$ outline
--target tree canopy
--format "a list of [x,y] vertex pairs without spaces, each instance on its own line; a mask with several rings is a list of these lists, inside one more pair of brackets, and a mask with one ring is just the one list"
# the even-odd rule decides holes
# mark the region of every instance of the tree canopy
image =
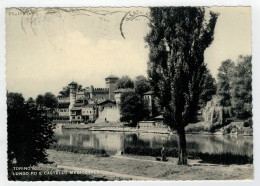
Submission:
[[144,93],[150,90],[150,84],[148,80],[144,76],[140,75],[141,76],[137,76],[135,79],[134,84],[135,92],[142,96]]
[[173,130],[177,130],[180,139],[179,142],[179,164],[187,164],[186,145],[186,141],[184,127],[196,119],[199,99],[202,90],[202,86],[206,69],[204,62],[204,52],[214,39],[214,31],[218,15],[210,11],[208,19],[206,20],[205,9],[201,7],[152,7],[150,13],[150,31],[146,37],[146,41],[149,45],[150,53],[149,52],[148,70],[148,74],[151,79],[151,85],[156,95],[159,99],[162,109],[165,122]]
[[252,56],[239,56],[238,62],[237,63],[233,71],[231,85],[230,91],[231,95],[231,104],[234,110],[235,114],[238,119],[245,119],[251,117],[252,117],[252,63],[251,65]]
[[58,101],[55,95],[49,92],[47,92],[43,95],[38,95],[36,99],[36,102],[37,106],[41,106],[39,107],[45,106],[45,107],[53,109],[57,107],[58,103]]
[[131,123],[134,125],[136,125],[138,121],[142,120],[147,117],[149,117],[149,110],[148,105],[143,102],[141,97],[135,92],[125,92],[121,94],[120,113],[121,117],[120,119],[121,121]]
[[134,88],[134,83],[132,79],[128,76],[127,75],[125,76],[121,76],[123,77],[119,78],[116,84],[116,88],[119,89],[120,89]]
[[8,142],[8,167],[13,166],[13,160],[16,159],[16,166],[28,166],[35,165],[39,163],[47,163],[47,158],[46,149],[48,149],[51,143],[54,142],[53,135],[53,128],[51,124],[47,122],[46,118],[43,114],[41,110],[37,109],[35,105],[30,102],[25,102],[22,94],[16,93],[7,93],[7,112],[8,116],[7,120]]
[[218,70],[218,76],[217,74],[218,80],[218,85],[217,89],[218,95],[222,96],[221,97],[221,101],[220,102],[221,106],[223,106],[227,107],[231,106],[231,94],[230,89],[231,91],[231,85],[233,76],[233,72],[235,67],[235,63],[231,60],[229,59],[224,61],[223,61],[219,69]]
[[206,104],[207,102],[211,100],[216,93],[217,89],[216,81],[214,77],[213,77],[208,69],[205,72],[204,77],[205,75],[204,79],[204,83],[202,85],[202,90],[199,101],[200,107],[203,108]]

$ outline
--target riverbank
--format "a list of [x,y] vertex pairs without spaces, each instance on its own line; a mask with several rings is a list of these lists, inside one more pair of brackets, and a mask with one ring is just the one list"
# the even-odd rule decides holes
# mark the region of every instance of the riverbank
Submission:
[[92,123],[90,124],[63,124],[57,125],[57,126],[56,130],[63,129],[70,129],[94,131],[99,131],[118,132],[132,132],[149,133],[168,134],[174,133],[169,130],[164,128],[139,129],[135,127],[127,127],[123,126],[123,123],[101,123],[95,124],[97,123]]
[[[58,124],[57,126],[57,130],[64,129],[75,129],[79,130],[98,131],[119,132],[130,132],[147,133],[166,134],[176,134],[176,131],[170,131],[169,129],[165,128],[145,128],[127,127],[123,126],[123,123],[91,123],[89,124]],[[237,129],[245,131],[243,132],[237,132],[236,127],[236,123],[234,122],[214,132],[210,132],[210,128],[207,123],[206,125],[204,122],[198,122],[200,123],[190,124],[186,127],[186,134],[191,134],[212,135],[233,135],[252,136],[253,134],[253,129],[248,127],[245,127],[241,126],[241,122],[236,122],[239,124],[238,125]]]
[[51,150],[48,150],[48,160],[54,162],[52,165],[45,165],[41,164],[36,168],[43,169],[47,167],[53,169],[72,170],[85,171],[90,174],[91,170],[95,173],[94,178],[112,180],[162,180],[236,180],[253,179],[253,164],[238,165],[234,164],[230,165],[224,165],[204,163],[200,162],[200,160],[188,160],[189,166],[181,166],[177,165],[177,158],[168,158],[167,162],[156,161],[154,157],[146,156],[124,155],[118,155],[107,157],[103,157],[94,155],[90,155]]

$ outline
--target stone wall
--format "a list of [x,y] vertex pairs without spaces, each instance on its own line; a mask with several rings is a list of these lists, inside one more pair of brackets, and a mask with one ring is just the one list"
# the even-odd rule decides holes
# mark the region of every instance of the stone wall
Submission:
[[116,107],[111,108],[107,108],[105,107],[103,111],[99,113],[99,117],[98,118],[95,122],[95,123],[114,122],[120,122],[120,112],[118,108]]

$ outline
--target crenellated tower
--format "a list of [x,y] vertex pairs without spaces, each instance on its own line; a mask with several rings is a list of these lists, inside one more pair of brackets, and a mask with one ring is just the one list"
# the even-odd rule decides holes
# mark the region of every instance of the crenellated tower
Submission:
[[106,88],[109,88],[109,99],[111,100],[115,100],[115,96],[114,92],[116,89],[116,83],[119,78],[113,75],[108,76],[106,79],[105,77],[106,84]]
[[76,99],[76,95],[77,83],[73,82],[72,81],[69,85],[70,91],[70,103],[69,108],[71,109],[75,103]]

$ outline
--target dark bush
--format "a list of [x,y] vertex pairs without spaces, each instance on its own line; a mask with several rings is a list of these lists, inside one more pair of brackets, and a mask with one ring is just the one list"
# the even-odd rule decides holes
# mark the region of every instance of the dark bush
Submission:
[[200,159],[204,162],[212,163],[223,164],[248,164],[248,163],[252,164],[253,162],[253,156],[242,155],[238,154],[227,153],[215,154],[203,153],[199,153],[199,155]]
[[244,127],[252,127],[253,126],[253,122],[251,117],[250,119],[247,119],[244,123]]
[[[157,156],[161,156],[161,148],[157,148],[141,147],[126,147],[125,149],[125,153],[127,154],[131,154],[145,156],[152,156],[156,157]],[[178,149],[176,148],[167,148],[166,152],[166,156],[171,157],[178,157]],[[189,155],[195,158],[199,156],[195,155],[198,153],[196,152],[190,152]]]

